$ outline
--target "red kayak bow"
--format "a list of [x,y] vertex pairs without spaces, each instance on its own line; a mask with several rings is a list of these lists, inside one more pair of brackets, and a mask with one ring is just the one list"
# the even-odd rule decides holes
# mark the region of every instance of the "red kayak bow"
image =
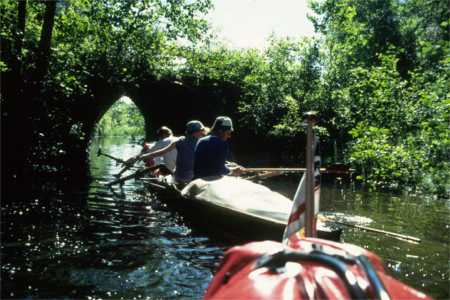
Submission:
[[209,286],[205,295],[205,300],[220,299],[379,299],[383,300],[394,299],[432,299],[424,294],[404,284],[385,273],[381,260],[377,255],[355,245],[338,243],[321,239],[307,238],[299,241],[290,247],[273,241],[255,242],[240,246],[234,247],[228,250],[220,267]]

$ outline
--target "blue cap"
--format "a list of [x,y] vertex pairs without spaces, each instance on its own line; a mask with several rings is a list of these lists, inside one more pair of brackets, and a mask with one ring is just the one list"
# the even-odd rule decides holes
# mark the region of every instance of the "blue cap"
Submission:
[[231,118],[230,118],[226,116],[220,116],[218,117],[217,117],[212,127],[212,130],[234,131],[233,124]]

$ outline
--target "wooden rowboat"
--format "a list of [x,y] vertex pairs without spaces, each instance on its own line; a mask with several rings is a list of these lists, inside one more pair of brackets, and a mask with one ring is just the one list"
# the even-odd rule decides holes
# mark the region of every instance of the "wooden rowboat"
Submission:
[[[207,180],[199,179],[180,189],[172,183],[171,176],[155,178],[142,178],[149,190],[158,193],[160,199],[172,206],[182,211],[183,216],[197,228],[207,231],[220,232],[224,235],[245,240],[251,239],[255,240],[270,239],[279,241],[283,235],[291,209],[292,201],[282,195],[263,186],[244,179],[227,176]],[[317,229],[320,238],[338,241],[340,237],[341,229],[331,224],[318,222]]]

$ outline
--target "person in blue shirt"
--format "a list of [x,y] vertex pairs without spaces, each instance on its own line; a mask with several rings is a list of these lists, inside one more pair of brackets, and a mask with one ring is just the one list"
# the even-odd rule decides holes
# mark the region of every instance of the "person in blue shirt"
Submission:
[[199,120],[191,120],[186,125],[186,135],[179,138],[167,146],[161,149],[141,155],[130,160],[133,164],[137,159],[142,160],[149,159],[164,155],[164,154],[175,149],[177,150],[176,165],[174,175],[176,183],[185,184],[192,180],[194,176],[194,152],[198,139],[205,136],[209,130]]
[[226,163],[230,155],[230,151],[228,141],[231,137],[232,132],[234,131],[232,121],[229,117],[223,116],[216,117],[216,119],[211,129],[211,135],[204,137],[199,140],[195,149],[194,164],[194,178],[201,178],[214,176],[231,175],[240,175],[243,170],[243,168],[239,166],[234,168],[227,167]]

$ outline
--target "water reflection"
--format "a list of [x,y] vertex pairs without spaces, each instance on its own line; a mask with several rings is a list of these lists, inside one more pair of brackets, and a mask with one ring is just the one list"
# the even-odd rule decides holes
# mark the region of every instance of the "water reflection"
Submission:
[[[95,155],[98,145],[111,154],[121,157],[127,157],[139,151],[139,147],[112,139],[95,143],[91,149],[91,169],[93,181],[84,191],[62,192],[56,190],[30,195],[30,201],[2,206],[2,298],[105,298],[122,299],[145,298],[201,298],[224,251],[233,242],[204,234],[189,225],[178,212],[166,207],[164,202],[144,190],[140,182],[132,180],[113,190],[107,189],[103,183],[110,181],[120,168],[113,160]],[[362,231],[345,226],[343,239],[348,242],[363,246],[379,254],[385,262],[389,271],[397,278],[438,298],[448,298],[449,220],[449,206],[446,202],[409,196],[395,196],[387,194],[357,191],[342,182],[324,180],[321,207],[322,211],[344,213],[348,216],[360,216],[372,219],[370,226],[422,238],[421,244],[413,244],[383,235]],[[283,176],[264,183],[289,196],[294,192],[298,179],[291,176]]]
[[[105,188],[104,183],[113,179],[112,174],[117,173],[120,167],[109,159],[95,156],[96,148],[91,148],[93,182],[89,186],[86,193],[68,194],[55,193],[46,198],[41,195],[30,203],[21,203],[2,207],[2,298],[24,298],[28,297],[45,298],[120,298],[124,299],[139,298],[171,297],[198,298],[202,296],[216,264],[227,245],[218,243],[211,244],[208,237],[193,235],[190,228],[184,225],[180,216],[173,212],[159,209],[164,205],[144,191],[138,181],[131,181],[113,191]],[[137,152],[140,148],[120,144],[102,144],[112,154],[126,157]]]

